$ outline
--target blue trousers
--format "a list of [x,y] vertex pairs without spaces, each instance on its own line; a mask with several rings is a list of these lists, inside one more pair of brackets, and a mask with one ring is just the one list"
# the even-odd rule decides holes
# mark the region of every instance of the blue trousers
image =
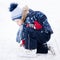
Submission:
[[50,33],[46,34],[48,33],[45,33],[41,34],[41,36],[40,40],[37,41],[37,53],[41,53],[45,54],[48,53],[48,47],[46,42],[49,41],[51,34]]

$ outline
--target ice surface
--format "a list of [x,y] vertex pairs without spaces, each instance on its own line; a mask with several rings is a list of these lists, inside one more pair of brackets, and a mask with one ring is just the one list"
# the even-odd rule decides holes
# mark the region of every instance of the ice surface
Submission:
[[[51,1],[45,0],[37,0],[39,1],[35,0],[37,1],[33,0],[21,0],[23,1],[19,0],[15,1],[17,0],[5,0],[3,3],[3,0],[1,0],[0,3],[0,60],[60,60],[60,26],[59,28],[60,24],[60,9],[59,4],[60,6],[59,0],[49,0]],[[54,47],[54,49],[56,53],[56,54],[54,57],[52,54],[48,54],[44,55],[42,54],[36,55],[34,51],[30,52],[30,54],[26,54],[25,52],[27,51],[22,47],[19,47],[19,45],[16,41],[16,39],[15,41],[17,31],[19,27],[16,23],[11,20],[9,11],[8,10],[8,5],[12,2],[14,1],[20,3],[24,5],[26,5],[26,4],[31,8],[35,10],[40,10],[46,14],[48,18],[48,20],[51,25],[54,32],[54,33],[51,37],[50,41],[47,43]]]

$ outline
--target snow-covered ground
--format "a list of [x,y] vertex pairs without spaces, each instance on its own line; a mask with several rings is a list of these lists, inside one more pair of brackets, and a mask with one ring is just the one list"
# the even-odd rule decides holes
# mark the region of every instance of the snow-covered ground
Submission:
[[[5,0],[0,0],[0,60],[29,60],[27,59],[32,60],[34,60],[32,59],[37,60],[43,59],[41,60],[60,60],[60,26],[59,28],[60,24],[60,6],[59,8],[60,4],[59,2],[60,2],[59,0],[16,0],[18,1],[14,0],[7,0],[3,1]],[[43,12],[47,15],[48,19],[49,22],[54,32],[54,33],[51,37],[50,41],[47,43],[50,44],[53,48],[54,46],[54,49],[56,53],[56,55],[54,56],[50,54],[45,55],[41,55],[41,53],[38,57],[38,55],[35,57],[30,56],[22,57],[25,55],[24,51],[26,50],[18,46],[20,45],[17,43],[15,37],[16,39],[16,34],[19,27],[16,23],[11,20],[9,10],[8,12],[9,5],[11,2],[15,2],[19,3],[22,8],[24,5],[27,5],[34,10],[39,10]],[[32,54],[34,54],[33,50],[31,53]],[[24,54],[23,55],[23,56],[20,55]]]

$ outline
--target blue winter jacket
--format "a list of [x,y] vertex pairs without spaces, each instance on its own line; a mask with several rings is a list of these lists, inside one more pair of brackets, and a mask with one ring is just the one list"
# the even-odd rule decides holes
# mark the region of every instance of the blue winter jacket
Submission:
[[[36,49],[37,47],[37,40],[40,40],[40,38],[44,38],[40,36],[44,34],[42,33],[46,33],[49,34],[47,33],[52,34],[53,32],[49,23],[48,23],[46,15],[39,11],[34,11],[30,9],[28,15],[27,13],[27,17],[26,17],[24,25],[23,26],[22,37],[21,41],[23,38],[26,42],[25,43],[25,48],[28,49]],[[44,27],[42,29],[38,30],[36,30],[30,27],[26,27],[26,24],[29,23],[34,24],[35,19],[36,20]],[[46,38],[44,42],[44,40],[40,41],[43,42],[43,43],[48,41]],[[18,42],[20,42],[19,37],[17,41]],[[19,30],[18,35],[20,31],[21,30]],[[21,37],[19,34],[17,37],[20,36]]]
[[[41,13],[43,12],[38,11],[34,11],[30,9],[25,21],[23,28],[23,38],[26,42],[25,43],[25,48],[28,49],[36,49],[37,47],[37,41],[41,39],[39,38],[42,38],[41,43],[44,43],[48,41],[47,37],[44,41],[44,38],[41,36],[45,34],[42,33],[50,34],[54,33],[53,32],[50,25],[47,20],[47,16],[46,18],[45,14]],[[44,27],[42,29],[38,30],[36,30],[30,27],[26,27],[26,24],[29,23],[34,24],[35,19],[36,20]]]

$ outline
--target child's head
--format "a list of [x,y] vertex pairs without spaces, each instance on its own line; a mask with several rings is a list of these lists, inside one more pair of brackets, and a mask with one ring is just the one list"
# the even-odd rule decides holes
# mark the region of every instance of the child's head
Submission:
[[17,3],[11,3],[10,6],[9,10],[11,13],[13,22],[14,21],[16,21],[19,26],[24,23],[26,17],[29,9],[28,6],[24,6],[23,9],[20,9],[20,8]]
[[12,20],[17,22],[18,25],[21,25],[23,22],[21,18],[22,18],[22,8],[21,10],[17,3],[11,3],[10,6],[9,11],[11,12]]

